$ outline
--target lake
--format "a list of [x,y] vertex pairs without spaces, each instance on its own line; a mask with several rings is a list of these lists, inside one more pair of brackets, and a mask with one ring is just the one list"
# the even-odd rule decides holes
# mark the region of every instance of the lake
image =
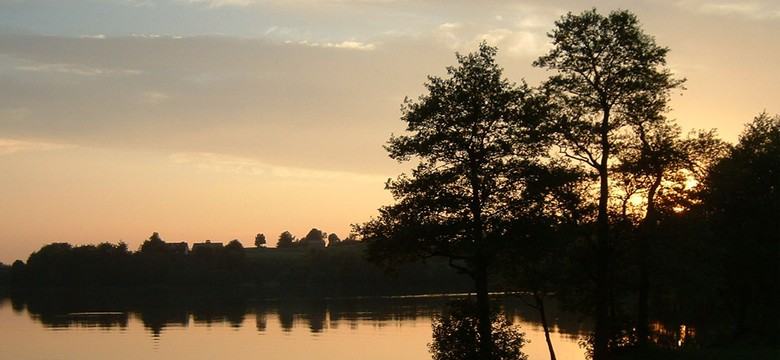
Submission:
[[[416,296],[345,298],[295,297],[283,299],[265,299],[251,296],[190,294],[168,294],[151,291],[144,294],[78,292],[25,294],[0,299],[0,359],[258,359],[392,359],[415,360],[431,359],[427,346],[431,339],[431,321],[450,301],[463,296]],[[530,359],[549,359],[543,332],[536,312],[516,299],[496,301],[531,342],[522,349]],[[577,345],[587,328],[573,316],[551,311],[550,318],[555,330],[552,336],[558,360],[583,360],[585,351]]]

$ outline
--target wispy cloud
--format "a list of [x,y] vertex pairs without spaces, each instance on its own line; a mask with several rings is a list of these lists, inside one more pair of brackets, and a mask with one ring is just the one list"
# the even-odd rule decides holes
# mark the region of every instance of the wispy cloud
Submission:
[[316,37],[311,31],[305,31],[289,27],[271,26],[263,33],[267,36],[283,40],[287,43],[295,43],[302,45],[313,47],[334,48],[356,50],[374,50],[377,46],[376,44],[353,40],[346,40],[338,42],[330,41],[324,41],[310,40]]
[[361,4],[373,3],[382,4],[395,2],[398,0],[179,0],[187,3],[196,4],[204,4],[211,8],[228,7],[226,6],[242,7],[261,4],[272,4],[276,6],[307,6],[356,3]]
[[682,7],[695,9],[695,11],[707,14],[726,16],[738,16],[756,19],[780,19],[780,4],[774,0],[768,1],[716,1],[686,0],[679,3]]
[[314,43],[306,41],[299,42],[302,45],[317,47],[333,48],[355,50],[362,50],[366,51],[375,49],[376,45],[372,43],[365,43],[357,41],[344,41],[337,43],[330,42],[322,43]]
[[102,40],[106,39],[106,35],[104,34],[96,34],[92,35],[84,35],[80,36],[80,38],[85,39],[91,39]]
[[544,31],[533,26],[519,25],[505,23],[503,18],[499,18],[497,23],[492,27],[481,25],[448,22],[440,24],[431,33],[447,46],[455,50],[473,49],[480,42],[485,41],[489,44],[496,46],[515,56],[533,56],[543,53],[548,45]]
[[194,4],[203,4],[211,8],[217,8],[229,6],[237,6],[242,7],[260,3],[262,1],[254,0],[183,0],[184,2]]
[[0,138],[0,155],[8,155],[21,152],[44,151],[56,150],[75,147],[74,145],[62,144],[48,142],[38,141],[19,140],[15,139]]
[[205,152],[180,152],[169,155],[170,160],[177,164],[186,165],[199,169],[214,172],[230,173],[243,175],[268,177],[273,179],[296,180],[346,180],[376,183],[380,183],[386,179],[380,177],[346,172],[329,171],[272,165],[260,162],[251,158]]
[[141,71],[130,69],[121,69],[103,68],[91,67],[82,65],[65,63],[44,63],[38,62],[26,61],[14,67],[16,70],[28,72],[49,73],[55,73],[82,76],[94,76],[117,75],[137,75],[141,73]]
[[147,91],[142,94],[143,102],[150,104],[159,104],[167,101],[172,97],[165,93],[157,91]]

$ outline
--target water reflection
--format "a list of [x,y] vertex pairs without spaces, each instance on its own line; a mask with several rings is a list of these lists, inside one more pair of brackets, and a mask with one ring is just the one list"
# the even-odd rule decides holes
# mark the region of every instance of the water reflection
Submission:
[[[410,360],[431,359],[426,344],[431,341],[431,322],[451,301],[465,296],[383,297],[349,298],[294,297],[269,299],[238,292],[203,293],[164,291],[143,292],[118,290],[87,291],[15,293],[9,298],[0,298],[0,358],[25,358],[98,359],[109,357],[116,346],[132,350],[117,359],[187,357],[191,359],[211,359],[222,356],[228,342],[236,355],[231,358],[255,358],[257,351],[273,351],[275,358],[288,359],[305,358],[311,354],[323,354],[323,359],[355,360],[365,358],[384,360],[403,358]],[[509,316],[509,320],[518,323],[532,342],[522,349],[533,359],[548,357],[537,313],[516,299],[495,300]],[[576,345],[586,328],[576,317],[553,311],[556,345],[561,347],[560,360],[582,360],[583,350]],[[24,347],[11,346],[20,341]]]
[[[169,327],[188,327],[191,323],[209,326],[216,323],[236,328],[242,327],[247,317],[255,317],[258,332],[267,331],[269,316],[278,318],[280,329],[290,333],[294,328],[305,327],[314,335],[328,329],[337,329],[340,324],[354,329],[361,323],[368,323],[379,326],[421,318],[428,319],[439,313],[448,302],[465,295],[439,296],[347,298],[342,299],[322,298],[292,298],[264,299],[241,294],[173,292],[149,292],[140,294],[123,291],[103,291],[97,292],[63,291],[54,293],[48,292],[33,292],[13,294],[10,299],[14,312],[26,311],[33,320],[51,328],[84,327],[95,327],[107,329],[127,327],[130,317],[138,318],[152,335],[158,337]],[[541,327],[537,313],[514,298],[496,300],[510,320],[523,321],[526,326]],[[551,315],[555,331],[576,338],[585,331],[584,326],[577,317],[555,312]]]

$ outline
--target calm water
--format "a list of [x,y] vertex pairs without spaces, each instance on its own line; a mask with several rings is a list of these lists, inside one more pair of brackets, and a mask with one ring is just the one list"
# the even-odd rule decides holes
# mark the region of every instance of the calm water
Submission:
[[[431,320],[453,297],[417,297],[265,300],[247,297],[148,294],[144,296],[79,294],[38,294],[0,299],[0,359],[258,359],[392,359],[415,360],[431,359],[426,346],[431,340]],[[549,359],[542,330],[534,311],[516,301],[504,301],[500,304],[531,341],[524,348],[530,359]],[[584,330],[575,319],[554,313],[555,332],[552,336],[559,360],[580,360],[585,357],[577,342]]]

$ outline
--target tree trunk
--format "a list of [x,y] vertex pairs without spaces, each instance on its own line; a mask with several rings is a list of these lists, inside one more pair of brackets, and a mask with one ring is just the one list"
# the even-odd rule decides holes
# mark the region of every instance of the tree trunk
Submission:
[[609,131],[609,106],[604,106],[604,113],[601,125],[600,143],[602,152],[598,169],[600,181],[600,193],[598,207],[596,242],[596,253],[595,296],[595,326],[593,356],[593,360],[607,360],[609,356],[610,316],[609,317],[610,283],[609,274],[610,268],[609,223],[608,210],[609,188],[609,171],[608,162],[610,154]]
[[534,296],[536,304],[536,307],[539,311],[547,345],[551,360],[556,360],[556,357],[553,345],[550,337],[550,333],[545,311],[544,302],[543,296],[538,293],[539,292],[534,292]]
[[638,259],[639,269],[639,283],[636,334],[637,336],[637,346],[643,348],[647,346],[649,341],[649,297],[650,279],[649,272],[650,242],[654,232],[657,213],[655,206],[655,196],[662,180],[662,176],[658,175],[649,189],[647,199],[648,203],[645,216],[640,226]]
[[485,265],[479,264],[474,274],[477,302],[477,313],[479,342],[478,342],[480,357],[481,359],[492,360],[493,358],[492,350],[493,346],[492,333],[492,324],[490,316],[490,311],[487,270]]

